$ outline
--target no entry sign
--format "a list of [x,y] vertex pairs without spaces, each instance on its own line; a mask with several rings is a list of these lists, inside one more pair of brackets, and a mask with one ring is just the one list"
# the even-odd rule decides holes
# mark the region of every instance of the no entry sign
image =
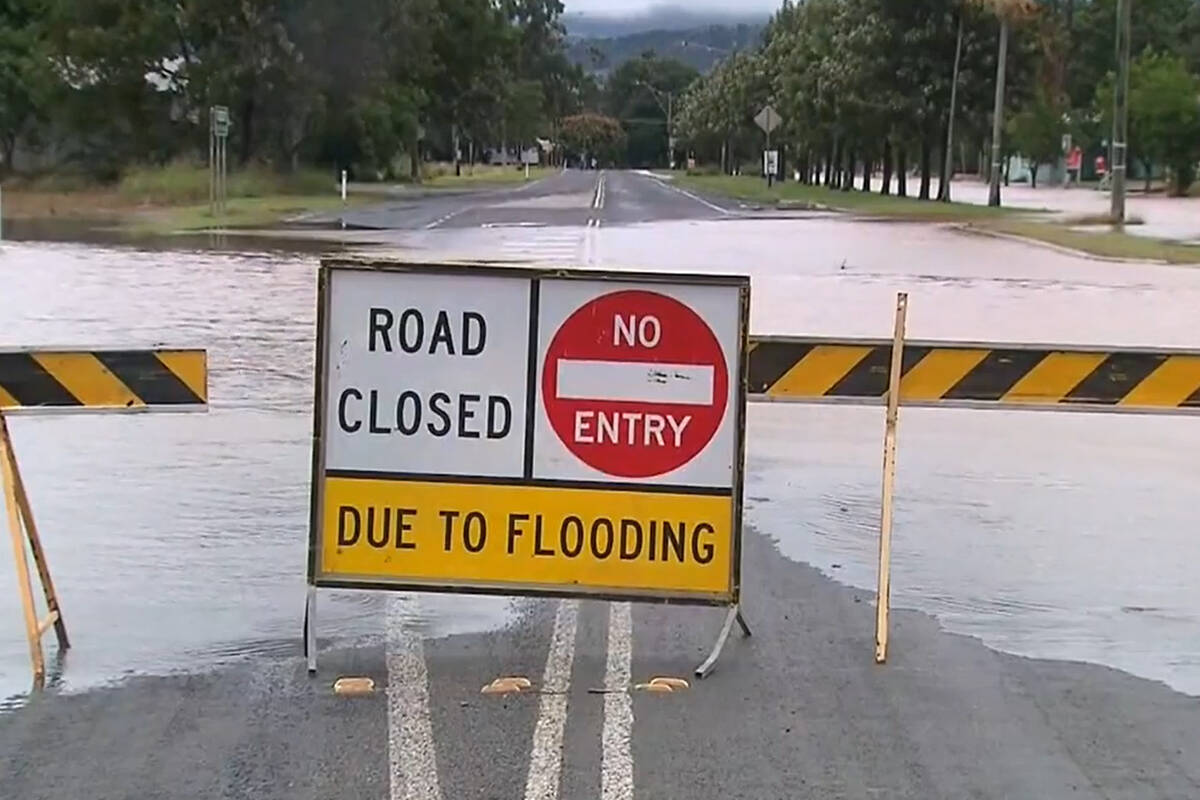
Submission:
[[610,476],[643,478],[662,475],[687,464],[711,442],[728,408],[729,374],[721,343],[703,318],[689,306],[659,291],[625,290],[607,293],[584,304],[561,325],[551,341],[543,366],[542,393],[545,411],[557,436],[573,454],[590,466]]
[[318,295],[318,381],[309,575],[313,586],[461,591],[517,595],[600,596],[712,604],[732,604],[738,599],[748,281],[732,277],[338,261],[323,264]]

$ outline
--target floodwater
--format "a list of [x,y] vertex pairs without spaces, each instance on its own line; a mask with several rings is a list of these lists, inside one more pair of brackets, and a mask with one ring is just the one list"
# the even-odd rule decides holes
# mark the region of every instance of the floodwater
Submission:
[[[315,255],[274,252],[145,249],[61,243],[5,243],[0,251],[0,345],[193,346],[209,348],[211,409],[207,414],[21,416],[10,422],[75,645],[54,675],[62,687],[81,690],[128,674],[201,668],[254,653],[295,650],[302,621],[307,521]],[[1200,695],[1200,583],[1190,578],[1200,553],[1194,488],[1200,484],[1200,420],[1188,418],[935,410],[904,410],[901,420],[894,587],[896,604],[934,612],[946,626],[1012,652],[1108,663]],[[390,243],[410,252],[484,258],[504,249],[531,260],[563,260],[564,232],[577,232],[579,260],[604,266],[749,273],[753,279],[752,328],[759,333],[886,336],[896,290],[909,290],[912,337],[1199,347],[1200,270],[1101,264],[1013,243],[967,237],[937,227],[818,220],[681,222],[601,229],[432,231],[398,235]],[[882,412],[877,408],[753,406],[749,421],[747,521],[777,542],[785,557],[814,564],[839,580],[865,588],[874,582]],[[512,620],[517,605],[505,599],[437,596],[424,601],[419,622],[431,636],[490,629]],[[0,558],[0,697],[26,689],[29,668],[13,572],[7,556]],[[382,606],[377,595],[327,592],[321,596],[320,633],[339,643],[376,635]]]

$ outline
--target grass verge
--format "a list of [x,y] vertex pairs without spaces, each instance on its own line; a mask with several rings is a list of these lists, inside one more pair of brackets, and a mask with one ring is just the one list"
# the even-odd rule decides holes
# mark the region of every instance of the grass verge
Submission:
[[[217,219],[208,213],[209,177],[207,166],[177,163],[158,167],[137,167],[129,169],[117,183],[101,184],[70,173],[57,173],[5,182],[3,215],[16,219],[71,219],[102,222],[149,235],[217,227],[260,227],[274,224],[305,213],[335,211],[343,205],[332,176],[321,170],[304,170],[283,174],[259,166],[231,173],[227,180],[227,214]],[[351,195],[347,204],[354,205],[370,198]]]
[[962,203],[940,203],[851,190],[847,192],[788,182],[768,189],[761,178],[750,176],[675,176],[676,183],[686,188],[775,207],[821,209],[889,219],[925,222],[962,222],[970,229],[985,233],[992,232],[1030,239],[1104,258],[1157,261],[1178,264],[1200,264],[1200,246],[1128,234],[1119,230],[1080,231],[1074,228],[1079,222],[1041,219],[1041,212],[1024,209],[998,208]]
[[1016,219],[990,221],[985,224],[971,224],[969,228],[1001,233],[1035,240],[1105,258],[1154,261],[1176,264],[1200,264],[1200,246],[1171,241],[1133,235],[1116,230],[1092,231],[1078,231],[1067,225]]
[[[213,216],[207,203],[153,209],[133,213],[122,218],[122,226],[134,233],[145,235],[158,235],[215,228],[250,228],[271,226],[308,213],[335,212],[343,207],[339,196],[270,195],[262,197],[230,198],[224,215]],[[372,201],[372,197],[350,196],[347,202],[349,207]]]
[[[475,186],[520,184],[526,181],[524,168],[513,165],[506,166],[486,165],[462,166],[460,175],[454,175],[453,165],[437,163],[427,166],[423,185],[427,187],[440,188],[470,188]],[[560,171],[557,167],[531,167],[529,177],[530,181],[546,177]]]
[[675,181],[685,188],[727,196],[743,201],[787,208],[804,208],[830,210],[895,219],[923,221],[967,221],[1015,214],[1016,210],[1004,208],[999,209],[964,203],[938,203],[902,197],[880,195],[877,191],[865,192],[855,189],[844,191],[790,182],[779,183],[768,189],[763,179],[752,176],[728,176],[688,175],[676,177]]

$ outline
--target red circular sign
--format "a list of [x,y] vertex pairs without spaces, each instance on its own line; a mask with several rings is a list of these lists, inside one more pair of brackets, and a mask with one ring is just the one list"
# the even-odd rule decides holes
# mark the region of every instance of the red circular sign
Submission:
[[636,478],[656,477],[686,465],[709,444],[723,420],[728,400],[729,375],[720,343],[706,322],[690,307],[671,297],[651,291],[627,290],[603,295],[584,304],[566,319],[549,343],[542,374],[543,403],[551,426],[569,451],[591,467],[612,476]]

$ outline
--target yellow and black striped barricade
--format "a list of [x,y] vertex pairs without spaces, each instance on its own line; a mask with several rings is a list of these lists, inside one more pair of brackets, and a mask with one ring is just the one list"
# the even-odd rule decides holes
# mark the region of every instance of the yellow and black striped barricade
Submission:
[[[1111,412],[1200,413],[1200,351],[1159,348],[1099,348],[1066,346],[907,341],[903,344],[899,404],[905,406],[964,406]],[[880,404],[886,399],[892,343],[888,340],[761,336],[751,338],[749,364],[749,394],[751,400]]]
[[207,402],[207,358],[204,350],[129,350],[105,349],[49,350],[0,350],[0,411],[137,410],[202,410]]
[[[207,356],[204,350],[159,349],[23,349],[0,349],[0,473],[24,613],[36,689],[44,685],[45,669],[40,637],[53,626],[62,652],[70,645],[61,609],[8,431],[6,414],[28,412],[198,410],[207,409]],[[48,611],[46,617],[38,619],[25,547],[27,539],[42,586]]]

